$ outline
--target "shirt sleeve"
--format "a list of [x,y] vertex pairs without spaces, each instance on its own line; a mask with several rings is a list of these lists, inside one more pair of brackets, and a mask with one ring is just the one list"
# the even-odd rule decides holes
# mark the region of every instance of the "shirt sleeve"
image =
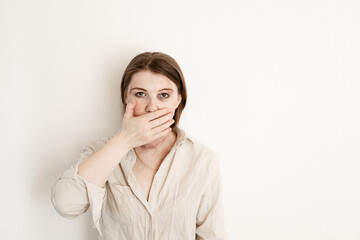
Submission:
[[94,226],[101,235],[100,222],[102,206],[106,195],[106,189],[89,182],[84,178],[77,174],[79,164],[95,153],[94,149],[89,145],[84,145],[79,159],[76,164],[67,169],[56,181],[52,187],[51,192],[51,200],[54,207],[59,214],[65,218],[72,219],[86,212],[90,207]]
[[215,152],[212,159],[210,164],[209,173],[209,179],[207,183],[206,187],[201,199],[197,215],[196,222],[196,240],[223,240],[227,239],[227,234],[224,227],[224,211],[223,207],[222,186],[222,178],[219,163],[218,156]]

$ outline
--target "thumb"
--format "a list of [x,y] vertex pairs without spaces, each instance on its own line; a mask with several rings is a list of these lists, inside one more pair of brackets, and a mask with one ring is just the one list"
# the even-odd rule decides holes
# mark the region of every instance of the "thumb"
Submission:
[[131,99],[133,100],[126,105],[126,109],[124,115],[124,117],[129,117],[127,118],[133,117],[133,112],[136,104],[136,100],[135,99]]

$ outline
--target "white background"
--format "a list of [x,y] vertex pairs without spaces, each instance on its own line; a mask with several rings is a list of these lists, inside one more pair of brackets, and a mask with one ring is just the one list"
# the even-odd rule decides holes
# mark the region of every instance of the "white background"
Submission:
[[223,176],[226,224],[229,239],[263,240],[334,239],[360,239],[360,163],[359,145],[360,141],[360,2],[356,0],[250,1],[92,1],[67,0],[55,1],[41,0],[27,1],[1,0],[0,5],[0,133],[1,137],[0,166],[0,239],[96,240],[96,231],[91,228],[90,211],[75,220],[68,220],[57,214],[50,201],[50,189],[56,178],[78,159],[82,145],[96,139],[108,136],[118,130],[121,121],[120,80],[125,67],[136,54],[146,51],[161,51],[175,58],[183,69],[188,89],[188,102],[179,126],[219,154]]

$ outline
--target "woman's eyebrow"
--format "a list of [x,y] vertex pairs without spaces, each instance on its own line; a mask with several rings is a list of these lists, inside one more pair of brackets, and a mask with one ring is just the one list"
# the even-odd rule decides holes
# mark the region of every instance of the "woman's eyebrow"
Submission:
[[140,88],[131,88],[130,92],[136,90],[140,90],[146,92],[146,89]]
[[[148,90],[141,88],[135,87],[131,89],[130,92],[134,90],[138,90],[145,91],[145,92]],[[164,89],[160,89],[159,91],[168,90],[169,91],[173,91],[173,89],[169,88],[162,88]]]
[[170,88],[169,88],[164,88],[158,91],[162,91],[165,90],[172,91],[174,90]]

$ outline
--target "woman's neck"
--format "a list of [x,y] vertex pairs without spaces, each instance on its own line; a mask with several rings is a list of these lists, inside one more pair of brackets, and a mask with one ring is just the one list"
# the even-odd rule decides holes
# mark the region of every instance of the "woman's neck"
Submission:
[[176,141],[177,137],[177,133],[176,132],[172,131],[170,132],[164,136],[150,143],[134,148],[135,152],[142,162],[146,163],[147,166],[151,166],[154,169],[158,169],[161,163],[166,156],[170,151],[174,145]]

